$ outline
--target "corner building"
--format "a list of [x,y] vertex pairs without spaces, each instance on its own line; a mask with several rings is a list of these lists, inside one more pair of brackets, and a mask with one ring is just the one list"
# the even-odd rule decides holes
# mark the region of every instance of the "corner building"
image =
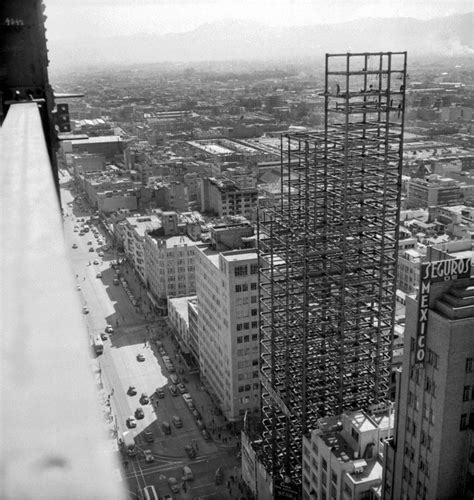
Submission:
[[[421,287],[418,298],[407,296],[407,310],[403,367],[398,402],[397,428],[394,440],[388,445],[384,470],[383,498],[396,500],[403,499],[418,499],[441,500],[474,498],[474,442],[473,438],[474,418],[474,277],[430,283],[429,299],[424,298]],[[426,335],[423,342],[419,342],[421,329],[417,333],[417,326],[426,319]],[[426,312],[422,307],[422,303],[427,303]],[[424,357],[424,362],[415,361]],[[426,346],[420,351],[420,344]]]
[[196,269],[196,289],[198,312],[199,361],[201,376],[214,395],[223,413],[230,422],[237,422],[242,420],[246,412],[258,411],[259,405],[258,308],[258,265],[256,248],[249,248],[220,250],[215,241],[210,245],[200,245],[196,247],[195,261]]

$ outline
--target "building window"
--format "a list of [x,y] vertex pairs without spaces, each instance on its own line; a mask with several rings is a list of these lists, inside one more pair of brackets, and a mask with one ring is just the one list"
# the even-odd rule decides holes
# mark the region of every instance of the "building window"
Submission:
[[464,386],[463,391],[463,401],[469,401],[471,398],[471,386]]
[[249,342],[250,338],[249,339],[249,335],[245,335],[244,338],[244,342]]
[[[240,344],[242,343],[242,336],[238,336],[237,339],[237,343]],[[237,327],[240,326],[242,325],[237,325]],[[239,329],[238,327],[237,329]]]
[[252,334],[252,340],[254,341],[258,339],[258,334]]
[[247,284],[243,284],[242,287],[242,291],[244,292],[248,291],[248,286]]
[[[322,469],[325,471],[327,471],[327,464],[328,466],[326,459],[323,458],[322,461]],[[326,481],[323,482],[326,483]]]
[[236,293],[241,292],[242,287],[240,286],[242,285],[235,285],[235,291],[238,292]]
[[257,264],[251,264],[250,269],[250,274],[257,274],[259,270],[259,265]]
[[359,441],[359,433],[353,428],[351,428],[351,434],[353,439],[357,442]]
[[238,266],[235,266],[234,270],[234,274],[236,277],[239,276],[246,276],[248,273],[248,266],[246,265],[242,265]]
[[255,321],[251,323],[251,327],[254,328],[258,328],[258,323],[259,322]]
[[251,283],[250,286],[251,290],[256,290],[257,288],[257,283]]
[[338,480],[337,474],[334,472],[332,472],[331,477],[333,483],[336,484],[337,484]]
[[467,357],[465,366],[465,370],[467,373],[471,373],[473,370],[473,364],[474,358],[468,358]]
[[317,454],[318,456],[318,448],[317,444],[313,442],[312,445],[312,449],[316,456]]
[[251,309],[251,316],[257,316],[258,314],[258,309]]
[[461,431],[466,430],[468,426],[467,425],[467,413],[465,413],[461,415],[460,424],[460,429]]

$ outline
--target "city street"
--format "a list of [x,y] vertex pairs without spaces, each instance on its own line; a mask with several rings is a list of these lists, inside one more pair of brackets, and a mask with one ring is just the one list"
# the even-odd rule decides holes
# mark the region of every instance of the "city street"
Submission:
[[[213,407],[207,394],[203,391],[196,375],[190,375],[176,351],[176,346],[163,320],[152,320],[145,292],[141,290],[134,272],[125,266],[120,267],[123,280],[114,285],[116,270],[111,266],[117,257],[102,227],[96,223],[95,227],[81,236],[80,231],[85,223],[83,218],[93,215],[84,201],[74,200],[71,189],[61,189],[66,241],[70,249],[72,266],[76,279],[78,296],[83,307],[89,311],[83,315],[91,344],[91,364],[97,378],[99,396],[110,431],[111,441],[110,450],[120,453],[117,443],[129,429],[133,433],[138,450],[136,457],[122,456],[123,469],[116,475],[125,481],[132,498],[137,498],[144,486],[153,484],[160,495],[171,494],[167,481],[170,476],[176,478],[181,492],[172,494],[175,499],[209,499],[242,498],[237,483],[240,472],[240,461],[237,457],[237,440],[226,439],[211,414]],[[177,368],[179,378],[193,398],[195,404],[214,439],[205,440],[181,394],[173,396],[169,390],[169,374],[157,349],[157,338]],[[97,357],[92,346],[93,337],[103,334],[104,352]],[[136,428],[127,429],[126,418],[133,417],[140,407],[145,415],[136,421]],[[190,466],[195,480],[184,483],[182,479],[182,465]],[[220,466],[224,472],[224,480],[221,485],[215,485],[215,472]],[[154,458],[152,462],[145,462],[143,450],[150,450]],[[184,446],[191,446],[196,452],[196,458],[189,458]],[[154,442],[145,442],[144,431],[152,431]],[[170,423],[171,434],[164,434],[163,422]],[[70,176],[62,171],[61,180],[63,184],[69,182]],[[149,404],[140,404],[141,394],[149,396]],[[173,416],[181,419],[182,427],[178,428],[173,423]],[[165,395],[158,399],[155,390],[162,387]],[[131,385],[136,388],[136,394],[132,396],[126,393]],[[113,333],[105,334],[106,325],[113,326]],[[132,292],[138,304],[133,305],[130,298]],[[144,361],[137,361],[138,354],[144,355]]]

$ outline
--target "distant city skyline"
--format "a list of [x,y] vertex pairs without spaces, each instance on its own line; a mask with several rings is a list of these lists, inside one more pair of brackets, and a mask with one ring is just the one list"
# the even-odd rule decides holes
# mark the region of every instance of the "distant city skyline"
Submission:
[[83,38],[109,37],[142,33],[155,34],[180,33],[193,30],[204,24],[229,19],[258,22],[270,26],[298,26],[336,23],[370,17],[376,18],[409,17],[420,19],[427,19],[470,12],[474,10],[471,0],[425,0],[419,1],[395,0],[339,0],[335,2],[302,0],[222,0],[80,0],[45,0],[47,19],[46,23],[49,40],[79,40]]

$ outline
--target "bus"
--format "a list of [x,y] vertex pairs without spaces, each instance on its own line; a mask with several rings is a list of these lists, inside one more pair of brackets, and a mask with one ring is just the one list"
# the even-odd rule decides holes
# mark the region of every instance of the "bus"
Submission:
[[159,500],[159,498],[156,491],[154,485],[149,485],[151,486],[147,486],[143,489],[142,494],[143,500]]
[[93,342],[94,349],[97,355],[102,354],[104,349],[104,345],[100,335],[96,335],[98,336],[94,337]]

